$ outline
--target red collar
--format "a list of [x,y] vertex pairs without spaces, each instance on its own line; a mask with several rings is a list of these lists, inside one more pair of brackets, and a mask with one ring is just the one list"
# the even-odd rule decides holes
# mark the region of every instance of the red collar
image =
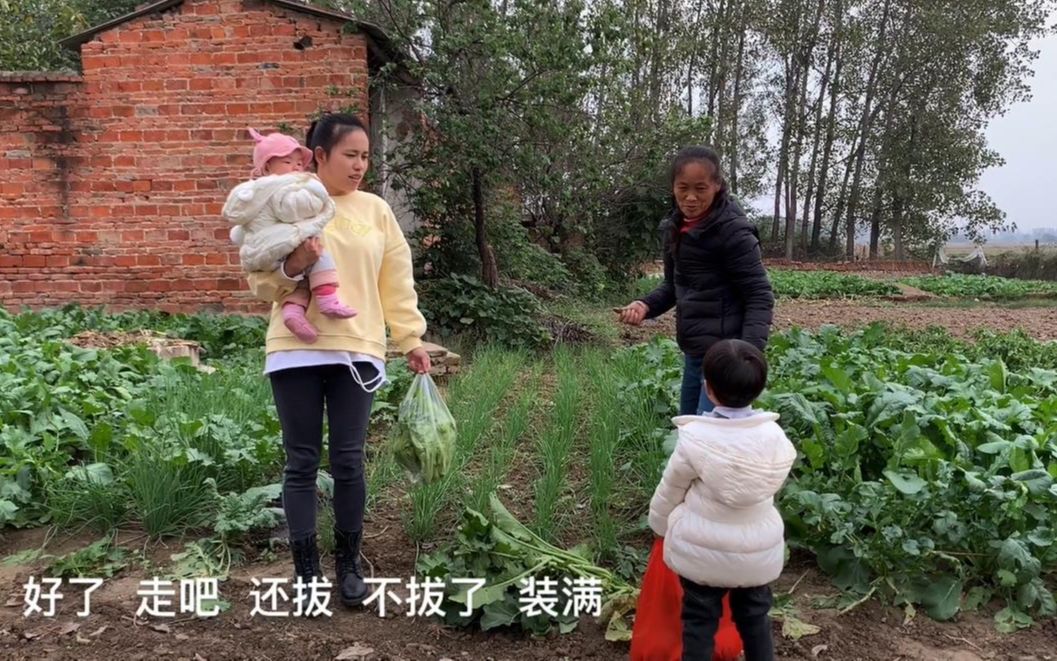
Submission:
[[680,231],[684,234],[689,232],[701,222],[705,217],[704,215],[696,218],[684,218],[682,226]]

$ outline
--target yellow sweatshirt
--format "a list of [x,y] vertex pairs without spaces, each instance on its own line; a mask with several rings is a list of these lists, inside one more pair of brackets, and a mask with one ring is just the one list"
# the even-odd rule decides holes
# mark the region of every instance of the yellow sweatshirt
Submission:
[[248,274],[250,288],[256,297],[273,303],[266,343],[266,353],[299,349],[336,350],[363,353],[385,360],[387,351],[386,328],[388,323],[393,342],[405,354],[422,345],[421,338],[426,330],[426,322],[418,308],[418,300],[413,278],[411,251],[390,207],[382,198],[364,191],[332,197],[337,212],[322,234],[324,249],[334,258],[339,278],[338,296],[342,302],[358,311],[358,315],[350,319],[328,318],[319,313],[314,297],[307,311],[307,316],[320,332],[317,341],[311,344],[302,343],[283,324],[279,302],[296,288],[298,282],[284,276],[281,269],[271,272],[253,272]]

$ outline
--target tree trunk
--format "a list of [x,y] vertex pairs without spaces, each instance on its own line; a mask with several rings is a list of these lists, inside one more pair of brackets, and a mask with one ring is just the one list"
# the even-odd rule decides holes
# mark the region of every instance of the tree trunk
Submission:
[[[598,91],[596,97],[597,101],[593,113],[594,118],[592,132],[592,141],[594,145],[598,145],[601,132],[599,129],[603,124],[602,114],[606,101],[606,93],[608,86],[602,85]],[[608,72],[609,62],[603,62],[600,74],[600,80],[606,80],[608,76]]]
[[730,181],[731,192],[738,194],[738,158],[740,143],[738,120],[741,111],[742,93],[741,89],[744,63],[745,34],[747,30],[745,23],[745,7],[742,3],[740,15],[738,51],[734,82],[731,136],[731,146],[729,159]]
[[862,174],[869,134],[873,98],[876,92],[876,83],[881,62],[885,53],[890,46],[886,43],[886,35],[890,8],[892,0],[885,0],[883,11],[878,32],[877,47],[871,66],[867,84],[863,113],[859,129],[860,139],[856,154],[855,173],[851,189],[847,213],[846,235],[846,253],[849,260],[854,258],[856,219],[857,208],[861,191]]
[[771,243],[777,243],[779,237],[781,208],[781,201],[786,163],[786,147],[783,140],[783,147],[780,153],[778,168],[776,178],[776,185],[774,203],[774,214],[772,226],[771,239]]
[[474,167],[471,174],[474,211],[475,239],[482,267],[482,280],[490,289],[496,289],[499,283],[498,270],[494,252],[488,240],[486,231],[483,186],[483,176],[479,168]]
[[[905,260],[905,252],[903,236],[904,232],[904,224],[906,209],[906,197],[903,190],[896,190],[892,193],[894,198],[893,205],[892,230],[893,238],[894,258],[898,261]],[[911,123],[908,143],[912,148],[917,142],[918,125],[925,103],[925,95],[920,100],[920,105]],[[903,182],[909,182],[913,174],[913,166],[914,160],[912,155],[907,157],[903,177]]]
[[658,0],[656,8],[655,23],[655,39],[650,66],[649,92],[650,96],[649,105],[651,116],[655,121],[659,119],[661,108],[661,98],[664,52],[668,21],[667,15],[669,0]]
[[894,260],[901,261],[905,259],[905,252],[903,238],[903,225],[905,209],[905,204],[901,193],[897,191],[893,200],[892,217],[892,227],[894,254]]
[[[687,75],[687,117],[693,117],[694,72],[696,67],[699,48],[693,47],[688,64]],[[705,0],[698,0],[697,6],[695,14],[694,25],[699,25]]]
[[[641,46],[638,37],[638,30],[641,28],[640,23],[639,2],[631,2],[632,10],[632,19],[631,23],[633,31],[632,48],[637,55]],[[637,60],[633,60],[633,65],[631,68],[631,90],[639,90],[641,83],[641,54]]]
[[838,0],[835,10],[835,14],[837,23],[835,28],[832,49],[835,53],[836,65],[832,85],[830,89],[830,103],[827,124],[827,129],[817,188],[812,234],[811,251],[818,252],[820,248],[823,206],[828,182],[830,163],[837,125],[837,107],[840,89],[841,74],[843,66],[843,46],[841,41],[843,30],[843,2]]
[[720,33],[720,28],[726,4],[726,0],[720,0],[720,4],[713,22],[713,26],[710,34],[711,50],[710,54],[709,83],[707,113],[709,117],[714,117],[719,75],[719,44],[721,40]]
[[714,142],[722,147],[728,123],[727,96],[727,81],[729,74],[730,49],[733,45],[728,24],[728,20],[736,9],[736,0],[731,0],[721,4],[720,23],[721,28],[717,87],[716,122],[714,134],[717,138]]
[[[809,34],[802,41],[797,50],[797,79],[799,86],[797,101],[798,114],[796,120],[794,157],[792,161],[793,167],[787,183],[787,219],[786,258],[792,260],[796,241],[797,201],[798,200],[800,171],[803,149],[807,131],[807,91],[814,51],[817,44],[825,0],[819,0]],[[799,22],[796,30],[799,34]]]
[[894,90],[887,98],[884,126],[881,133],[881,146],[879,150],[876,178],[874,184],[875,191],[874,195],[873,210],[871,214],[870,237],[870,259],[877,259],[879,252],[879,244],[881,229],[881,204],[883,191],[887,177],[889,152],[892,147],[893,137],[893,125],[898,113],[894,107]]
[[[801,158],[802,132],[800,123],[803,113],[798,111],[795,131],[796,137],[793,148],[793,156],[788,162],[788,171],[786,177],[785,211],[786,215],[785,240],[785,257],[789,260],[793,259],[796,235],[797,210],[796,205],[800,163]],[[806,72],[800,69],[794,74],[794,86],[799,86],[801,90],[797,93],[796,102],[796,107],[801,108],[803,104],[803,99],[806,94]]]
[[[833,216],[829,242],[829,252],[834,255],[836,252],[838,232],[844,209],[847,198],[847,191],[852,169],[852,160],[850,154],[837,200],[835,212]],[[854,151],[855,142],[853,142],[852,146]]]
[[[802,215],[801,240],[801,251],[807,253],[808,249],[809,225],[811,205],[816,181],[818,157],[822,141],[822,113],[829,81],[832,71],[835,52],[833,48],[828,48],[827,53],[826,64],[820,83],[819,93],[815,105],[813,124],[813,143]],[[820,8],[824,3],[820,1]]]
[[780,148],[774,207],[774,214],[771,241],[777,243],[779,238],[781,207],[783,186],[784,180],[788,177],[789,157],[789,152],[792,128],[793,96],[795,82],[793,79],[791,58],[787,55],[785,65],[786,72],[785,79],[784,106],[782,129],[782,139]]
[[875,184],[874,196],[872,205],[869,256],[871,260],[876,260],[879,256],[880,223],[882,207],[882,187],[879,181]]
[[911,122],[907,139],[907,150],[903,157],[901,176],[893,186],[893,213],[891,230],[893,237],[894,258],[899,261],[906,259],[904,237],[908,207],[913,218],[914,210],[914,190],[911,183],[914,179],[914,167],[917,161],[920,147],[918,139],[920,123],[925,114],[935,83],[935,76],[930,76],[923,92],[917,95],[914,107],[910,109]]
[[814,119],[814,133],[812,151],[807,179],[801,224],[801,250],[806,254],[809,248],[809,234],[812,246],[817,243],[817,232],[820,232],[820,223],[816,223],[814,228],[810,224],[812,204],[818,172],[817,168],[819,154],[822,142],[822,126],[821,109],[824,104],[824,97],[830,72],[828,65],[822,81]]

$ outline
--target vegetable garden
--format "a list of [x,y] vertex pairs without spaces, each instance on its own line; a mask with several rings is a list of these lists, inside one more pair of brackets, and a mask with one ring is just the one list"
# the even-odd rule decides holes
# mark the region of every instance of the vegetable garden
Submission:
[[[899,284],[907,285],[937,296],[955,299],[975,299],[989,301],[1015,301],[1029,299],[1057,299],[1057,283],[1046,281],[1017,280],[985,275],[964,275],[960,274],[932,275],[882,280],[865,277],[860,275],[817,270],[807,271],[770,269],[769,274],[777,298],[794,299],[849,299],[892,296],[900,294]],[[659,282],[659,277],[645,278],[639,285],[640,292],[648,291]]]
[[[940,328],[919,332],[877,325],[854,331],[831,327],[775,333],[769,351],[772,378],[761,405],[775,410],[802,455],[780,499],[791,555],[774,614],[782,626],[781,658],[849,658],[828,623],[860,613],[898,612],[904,628],[960,627],[987,620],[989,636],[1025,641],[1026,650],[1054,633],[1057,485],[1057,347],[1019,333],[982,333],[972,340],[957,339]],[[288,565],[278,498],[283,456],[270,390],[261,373],[263,322],[248,318],[68,310],[0,316],[0,422],[0,523],[4,524],[3,569],[11,600],[0,625],[0,646],[10,650],[51,636],[61,645],[75,641],[20,615],[21,587],[27,576],[106,577],[118,584],[150,576],[222,578],[218,625],[228,617],[266,636],[323,630],[324,623],[247,619],[245,597],[249,576],[284,576]],[[435,650],[498,650],[496,658],[615,658],[624,652],[650,536],[643,517],[669,450],[682,358],[672,340],[660,337],[628,347],[599,343],[529,353],[492,344],[467,347],[464,371],[444,383],[443,394],[456,426],[450,469],[429,468],[442,478],[415,484],[404,475],[414,430],[397,426],[397,413],[413,379],[401,363],[391,364],[391,384],[377,397],[368,463],[368,539],[364,549],[375,575],[445,579],[474,575],[488,580],[470,614],[461,613],[466,594],[449,587],[444,618],[431,619]],[[519,579],[542,573],[557,577],[592,577],[604,588],[602,618],[527,614],[518,609]],[[143,346],[83,350],[67,342],[80,331],[132,331],[148,328],[202,343],[210,370],[159,358]],[[886,294],[888,284],[833,274],[783,274],[775,278],[778,292],[795,289],[812,298]],[[114,631],[83,639],[84,650],[123,650],[143,627],[120,619],[134,610],[136,597],[115,595],[97,618]],[[422,631],[361,614],[351,636],[414,640]],[[322,545],[327,548],[329,484],[324,471],[319,484]],[[350,645],[339,629],[317,651],[333,658]],[[216,636],[200,621],[181,624],[193,636]],[[375,658],[397,658],[400,650],[376,642]],[[406,658],[433,658],[431,653],[404,651]],[[223,637],[237,650],[230,626]]]

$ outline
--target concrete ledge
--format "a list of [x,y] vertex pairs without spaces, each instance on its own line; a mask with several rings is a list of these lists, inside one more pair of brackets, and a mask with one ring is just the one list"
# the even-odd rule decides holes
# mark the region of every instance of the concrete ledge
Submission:
[[[461,356],[450,351],[444,347],[433,343],[425,342],[423,346],[429,354],[431,359],[432,365],[431,374],[435,377],[444,377],[449,375],[458,373],[461,365]],[[390,361],[402,357],[402,355],[395,347],[390,347],[388,351],[388,357]]]
[[27,83],[40,82],[63,83],[78,83],[83,82],[83,77],[77,74],[68,72],[43,72],[21,71],[0,71],[0,83]]

